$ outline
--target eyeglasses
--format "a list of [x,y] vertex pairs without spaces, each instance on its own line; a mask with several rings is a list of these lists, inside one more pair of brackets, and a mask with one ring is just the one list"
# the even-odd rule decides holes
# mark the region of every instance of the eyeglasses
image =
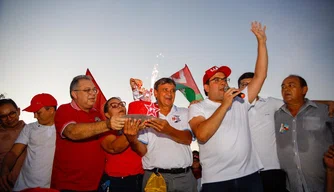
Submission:
[[240,87],[244,87],[248,86],[249,83],[240,83]]
[[8,117],[12,118],[16,117],[17,113],[17,111],[11,111],[10,113],[3,115],[0,116],[0,119],[3,120],[7,119]]
[[112,108],[126,107],[124,106],[126,106],[126,102],[124,101],[117,103],[111,103],[108,105]]
[[210,80],[211,83],[212,81],[216,83],[218,83],[222,81],[226,82],[226,83],[230,81],[230,79],[225,77],[224,78],[216,77]]
[[99,91],[98,89],[94,88],[91,89],[90,87],[89,89],[77,90],[72,90],[75,91],[82,91],[88,94],[91,93],[97,94]]

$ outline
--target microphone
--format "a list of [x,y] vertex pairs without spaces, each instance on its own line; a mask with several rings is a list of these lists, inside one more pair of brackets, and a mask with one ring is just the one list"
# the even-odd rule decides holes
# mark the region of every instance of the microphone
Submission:
[[[241,98],[245,98],[245,94],[243,93],[239,93],[237,96]],[[231,88],[229,86],[225,86],[224,89],[225,92]],[[235,93],[234,91],[233,94]]]

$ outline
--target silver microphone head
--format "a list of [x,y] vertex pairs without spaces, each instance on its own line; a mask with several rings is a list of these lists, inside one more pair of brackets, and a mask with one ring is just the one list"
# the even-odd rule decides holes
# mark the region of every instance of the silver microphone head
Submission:
[[231,88],[229,86],[225,86],[224,88],[224,92],[225,92],[229,89]]

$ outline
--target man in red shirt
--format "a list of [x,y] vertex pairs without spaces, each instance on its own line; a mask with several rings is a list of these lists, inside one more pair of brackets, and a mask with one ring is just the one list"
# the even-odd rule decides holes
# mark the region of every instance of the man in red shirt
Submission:
[[114,117],[105,121],[101,121],[100,113],[93,107],[96,101],[98,90],[95,86],[90,77],[85,75],[79,75],[72,80],[70,87],[70,94],[73,102],[67,104],[61,105],[57,111],[55,118],[55,122],[57,134],[56,141],[56,146],[51,183],[51,188],[57,189],[61,191],[96,191],[103,172],[105,160],[104,152],[100,145],[101,139],[100,134],[112,130],[118,130],[123,128],[125,119],[118,117]]
[[[109,188],[109,191],[116,192],[141,192],[142,186],[142,182],[144,171],[142,167],[141,157],[129,147],[129,143],[127,139],[123,133],[119,131],[112,131],[112,133],[105,137],[101,144],[103,148],[106,152],[106,158],[105,173],[101,181],[101,191],[108,191],[107,188]],[[105,116],[109,119],[113,117],[126,115],[126,103],[118,97],[111,97],[106,103],[104,107]],[[137,126],[138,129],[140,121],[136,121],[134,124],[134,120],[131,120],[133,126]]]

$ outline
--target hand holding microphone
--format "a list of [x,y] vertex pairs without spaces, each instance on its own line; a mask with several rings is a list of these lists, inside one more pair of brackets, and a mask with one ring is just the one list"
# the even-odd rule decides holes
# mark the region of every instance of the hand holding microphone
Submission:
[[[237,96],[243,99],[244,97],[245,99],[245,94],[243,93],[239,93]],[[225,92],[231,88],[229,86],[225,86],[224,89]],[[236,92],[231,93],[233,94]]]

